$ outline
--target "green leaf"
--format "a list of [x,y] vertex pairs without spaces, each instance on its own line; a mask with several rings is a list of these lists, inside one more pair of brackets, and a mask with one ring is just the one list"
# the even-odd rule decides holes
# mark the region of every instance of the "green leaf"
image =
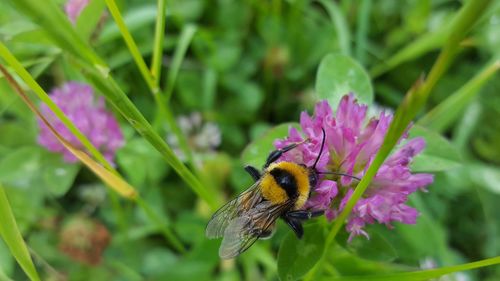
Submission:
[[351,242],[347,242],[349,234],[348,232],[343,232],[338,234],[337,238],[337,242],[343,247],[354,253],[358,257],[370,260],[377,261],[385,261],[387,262],[392,261],[398,257],[396,250],[386,237],[380,232],[373,228],[371,228],[369,232],[370,234],[370,240],[363,238],[365,237],[360,237],[354,238]]
[[8,276],[12,275],[14,268],[14,260],[7,247],[3,240],[0,239],[0,281],[9,280],[6,276],[2,276],[2,274]]
[[332,108],[336,108],[342,97],[350,92],[354,93],[360,102],[366,104],[371,104],[373,100],[373,90],[370,79],[367,73],[360,64],[350,57],[342,54],[329,54],[322,59],[317,74],[315,88],[317,94],[320,99],[327,99],[329,102]]
[[83,10],[79,16],[76,21],[76,26],[75,28],[81,36],[85,39],[89,39],[95,31],[104,15],[105,5],[104,0],[93,0],[88,3]]
[[15,258],[23,270],[31,280],[40,280],[37,272],[27,248],[19,230],[11,208],[3,187],[0,183],[0,234],[9,248],[11,253]]
[[80,164],[71,164],[63,162],[62,158],[59,154],[49,153],[44,153],[43,158],[41,164],[43,168],[42,171],[42,177],[44,184],[47,188],[50,193],[57,197],[64,196],[71,187],[80,168]]
[[168,73],[167,80],[167,84],[165,98],[167,102],[170,100],[178,74],[185,56],[186,52],[197,29],[195,25],[187,24],[183,29],[180,36],[174,55],[173,60]]
[[418,154],[413,160],[411,167],[413,172],[432,172],[443,171],[459,167],[461,165],[462,159],[460,152],[452,143],[439,134],[420,126],[416,125],[412,127],[409,133],[409,138],[421,137],[425,139],[426,145],[422,153]]
[[472,182],[476,183],[478,185],[483,187],[496,194],[500,194],[500,171],[498,167],[481,164],[472,164],[467,166],[466,171],[463,171],[468,174]]
[[4,157],[0,162],[0,182],[18,188],[26,190],[34,186],[38,186],[38,182],[40,178],[40,172],[41,166],[40,161],[42,150],[40,147],[24,147],[13,151]]
[[294,232],[290,231],[281,244],[278,255],[278,273],[281,280],[297,280],[306,274],[316,263],[323,254],[324,249],[325,237],[324,229],[316,223],[315,225],[305,226],[304,229],[304,236],[300,240],[296,237]]
[[33,145],[34,143],[35,136],[32,130],[26,128],[26,124],[21,122],[7,122],[0,124],[0,136],[2,136],[0,139],[0,144],[7,147],[15,148],[26,145]]
[[246,165],[251,165],[257,167],[263,166],[270,152],[274,149],[273,142],[278,139],[282,139],[288,136],[288,132],[291,127],[299,128],[298,123],[284,123],[268,130],[259,138],[258,138],[247,146],[244,150],[242,154],[242,162]]

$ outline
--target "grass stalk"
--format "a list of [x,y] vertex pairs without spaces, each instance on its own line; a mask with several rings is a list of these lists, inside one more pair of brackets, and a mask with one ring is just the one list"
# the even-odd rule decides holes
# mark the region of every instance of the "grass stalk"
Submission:
[[154,42],[153,55],[150,70],[155,83],[154,83],[156,87],[160,87],[159,86],[161,75],[161,66],[163,53],[164,35],[166,23],[166,16],[165,12],[166,4],[166,0],[158,0],[158,6],[156,18],[156,22]]
[[448,128],[451,123],[458,118],[460,114],[479,92],[482,86],[494,76],[500,68],[500,60],[495,60],[486,66],[486,67],[454,93],[444,100],[434,108],[425,114],[417,123],[422,126],[427,127],[438,132],[441,132]]
[[40,278],[31,258],[27,247],[23,239],[18,227],[3,186],[0,182],[0,235],[3,239],[14,257],[22,269],[31,281],[39,281]]
[[438,268],[418,271],[410,272],[406,272],[390,274],[356,276],[352,276],[338,277],[329,278],[328,280],[344,281],[400,281],[398,280],[413,281],[428,280],[440,277],[444,275],[456,272],[470,270],[493,265],[500,264],[500,257],[493,257],[495,258],[484,259],[479,261],[457,265]]
[[148,86],[153,95],[162,95],[158,87],[155,82],[153,77],[148,68],[135,42],[132,37],[116,4],[115,0],[105,0],[107,6],[114,20],[117,25],[124,40],[144,80]]

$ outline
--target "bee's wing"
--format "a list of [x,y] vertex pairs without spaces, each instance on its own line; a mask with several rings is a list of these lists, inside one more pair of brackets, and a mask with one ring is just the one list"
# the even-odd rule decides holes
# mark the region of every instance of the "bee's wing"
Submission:
[[226,259],[232,258],[247,250],[262,234],[266,233],[269,228],[274,225],[275,221],[279,218],[284,211],[292,206],[292,201],[287,201],[286,203],[278,205],[273,205],[268,201],[262,201],[253,208],[232,219],[227,226],[224,232],[224,237],[219,252],[220,257]]
[[243,192],[237,197],[227,203],[223,206],[213,215],[206,228],[206,236],[209,238],[218,238],[224,236],[224,232],[232,220],[242,213],[246,210],[253,208],[256,204],[262,200],[260,193],[259,186],[260,182],[258,181],[250,187],[250,188]]

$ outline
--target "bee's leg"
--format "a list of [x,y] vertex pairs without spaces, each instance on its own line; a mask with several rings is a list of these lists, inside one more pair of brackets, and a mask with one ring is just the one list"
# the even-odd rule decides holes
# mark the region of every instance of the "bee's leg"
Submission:
[[269,155],[264,166],[264,168],[266,168],[272,163],[279,159],[282,155],[282,154],[287,152],[293,149],[299,145],[304,143],[305,142],[309,140],[307,139],[301,142],[293,143],[283,148],[272,151]]
[[298,210],[300,211],[292,211],[288,213],[287,212],[287,216],[294,219],[303,220],[311,219],[311,218],[320,216],[324,214],[324,210],[312,211]]
[[273,229],[268,229],[260,234],[259,237],[259,239],[266,240],[264,239],[269,239],[274,233],[275,228],[271,228]]
[[296,235],[298,239],[301,239],[303,235],[303,229],[301,221],[297,219],[289,217],[286,213],[282,217],[285,222],[289,225]]
[[248,165],[244,167],[245,171],[247,171],[255,181],[259,180],[261,176],[260,172],[254,167],[252,166]]

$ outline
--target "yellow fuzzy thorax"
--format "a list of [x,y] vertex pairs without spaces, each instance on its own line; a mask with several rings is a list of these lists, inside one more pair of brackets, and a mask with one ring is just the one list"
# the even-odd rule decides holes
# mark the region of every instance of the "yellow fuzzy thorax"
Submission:
[[309,172],[307,168],[292,162],[278,162],[270,165],[265,171],[261,179],[260,188],[263,197],[274,204],[282,204],[288,200],[288,196],[285,190],[280,187],[276,182],[273,176],[268,172],[276,168],[278,168],[286,171],[295,177],[298,190],[298,197],[295,202],[293,209],[296,210],[301,209],[304,205],[308,198],[310,188],[309,183]]

